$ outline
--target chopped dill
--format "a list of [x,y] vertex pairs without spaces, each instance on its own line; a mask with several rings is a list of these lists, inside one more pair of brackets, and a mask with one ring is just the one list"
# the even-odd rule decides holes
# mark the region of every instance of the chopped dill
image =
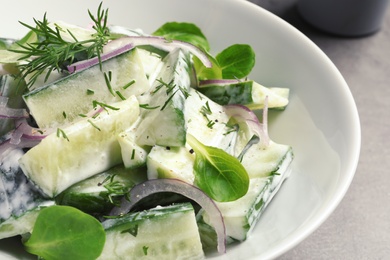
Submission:
[[148,104],[139,104],[139,107],[145,109],[155,109],[161,107],[159,106],[155,106],[153,107]]
[[123,95],[118,89],[117,91],[114,92],[119,96],[119,98],[122,100],[126,100],[126,99]]
[[112,106],[95,100],[92,101],[93,107],[93,108],[97,108],[95,107],[99,106],[106,110],[108,109],[115,110],[119,110],[119,108],[115,107]]
[[87,121],[96,129],[99,131],[101,131],[101,129],[93,122],[89,119]]
[[106,85],[110,93],[114,96],[115,96],[115,94],[112,87],[111,82],[112,76],[112,72],[110,71],[109,70],[107,74],[106,72],[103,73]]
[[94,90],[90,89],[87,89],[87,95],[93,95],[94,94]]
[[126,89],[135,83],[135,80],[132,80],[128,83],[126,84],[121,88]]
[[62,137],[68,141],[69,141],[69,139],[65,132],[63,132],[65,131],[59,128],[57,128],[57,134],[56,132],[57,136],[58,137]]

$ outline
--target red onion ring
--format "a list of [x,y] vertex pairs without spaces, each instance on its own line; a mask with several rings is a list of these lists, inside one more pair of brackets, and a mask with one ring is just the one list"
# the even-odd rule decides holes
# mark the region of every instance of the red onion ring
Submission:
[[263,122],[261,123],[255,113],[247,107],[243,105],[236,105],[238,104],[230,105],[225,105],[224,108],[225,112],[230,116],[235,118],[239,122],[243,122],[247,124],[249,129],[255,133],[260,139],[260,146],[265,148],[269,145],[270,139],[268,133],[268,97],[266,97],[264,106],[263,111]]
[[8,118],[15,119],[24,118],[28,118],[29,116],[28,112],[24,109],[15,109],[7,107],[0,106],[0,118]]
[[208,57],[206,53],[201,50],[201,49],[190,43],[178,40],[168,40],[162,37],[154,36],[125,36],[112,41],[103,48],[109,49],[116,45],[116,46],[120,46],[128,44],[133,44],[136,46],[151,45],[163,50],[169,52],[177,48],[180,48],[188,51],[199,59],[206,67],[211,68],[212,64]]
[[54,130],[50,129],[47,129],[43,130],[36,128],[33,127],[28,124],[26,119],[20,119],[15,122],[15,129],[11,132],[9,140],[11,144],[16,145],[19,147],[24,148],[29,148],[34,146],[37,144],[49,134]]
[[270,140],[268,132],[268,96],[266,96],[264,102],[263,112],[262,117],[263,115],[262,121],[263,129],[264,133],[267,138],[266,142],[263,143],[263,145],[268,146],[270,142]]
[[99,60],[99,57],[96,57],[89,59],[77,62],[67,66],[67,70],[71,73],[73,73],[78,72],[100,63],[102,61],[104,61],[124,53],[134,48],[134,46],[132,43],[128,43],[107,53],[102,54]]
[[7,105],[9,98],[5,96],[0,96],[0,118],[6,118],[15,119],[24,118],[28,118],[29,116],[28,112],[24,109],[20,108],[11,108],[7,107]]
[[146,197],[155,193],[164,192],[171,192],[180,194],[196,202],[206,211],[210,218],[210,221],[214,228],[217,234],[218,244],[218,252],[222,253],[226,253],[226,231],[222,215],[214,201],[198,188],[181,180],[175,179],[155,179],[146,181],[135,186],[130,191],[128,197],[123,198],[119,207],[114,207],[110,213],[113,216],[126,214],[141,200]]
[[71,64],[67,66],[67,70],[71,73],[81,71],[94,65],[99,64],[99,62],[107,60],[113,57],[117,56],[130,50],[137,46],[148,45],[156,46],[156,47],[169,52],[177,48],[181,48],[188,51],[197,57],[208,68],[212,67],[212,64],[207,55],[202,50],[195,46],[187,42],[176,40],[167,40],[163,37],[151,36],[126,36],[111,41],[105,45],[103,49],[103,53],[100,57],[96,57],[86,60],[81,61]]

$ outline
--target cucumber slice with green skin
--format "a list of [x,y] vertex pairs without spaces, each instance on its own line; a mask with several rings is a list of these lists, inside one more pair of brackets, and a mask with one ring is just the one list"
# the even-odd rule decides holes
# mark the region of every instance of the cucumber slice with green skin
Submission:
[[146,211],[131,213],[115,219],[109,219],[103,222],[103,226],[106,231],[106,242],[102,253],[99,259],[120,259],[125,257],[127,259],[157,259],[161,260],[166,259],[203,259],[204,255],[196,221],[194,210],[190,203],[182,203],[164,207],[157,207]]
[[[39,127],[43,128],[60,126],[80,119],[80,114],[85,114],[93,109],[93,101],[96,101],[108,104],[122,100],[121,95],[126,98],[134,95],[138,96],[150,88],[137,49],[133,49],[127,52],[102,62],[102,71],[98,64],[84,70],[77,72],[52,83],[25,94],[23,97],[31,113]],[[109,83],[107,83],[106,78],[108,79]]]
[[147,160],[147,169],[148,179],[167,178],[173,178],[182,180],[188,183],[193,184],[194,180],[193,167],[195,155],[190,153],[190,148],[184,147],[170,147],[170,148],[158,146],[154,146],[151,151],[148,155]]
[[150,150],[150,146],[141,146],[136,143],[135,136],[136,126],[139,122],[139,119],[134,123],[134,127],[131,127],[124,132],[120,133],[117,138],[120,145],[123,163],[126,168],[132,169],[144,166],[146,165],[146,159],[148,154]]
[[[54,197],[72,185],[80,181],[102,172],[116,165],[122,163],[122,158],[119,144],[117,140],[117,135],[129,128],[138,117],[139,113],[139,105],[135,95],[128,99],[111,105],[119,110],[113,110],[109,109],[100,113],[96,118],[85,118],[63,129],[62,134],[53,133],[44,138],[40,143],[28,151],[19,161],[21,168],[26,175],[31,180],[46,194],[50,197]],[[65,139],[63,132],[67,135]]]
[[137,129],[136,136],[136,142],[140,145],[147,145],[151,146],[155,145],[168,146],[181,146],[185,144],[186,130],[186,124],[184,116],[185,101],[187,97],[188,92],[192,85],[192,73],[190,59],[190,54],[185,52],[180,49],[176,49],[168,54],[163,60],[163,65],[150,90],[139,103],[148,107],[143,109],[141,115],[142,120]]
[[[10,75],[0,75],[0,96],[8,97],[7,107],[14,108],[22,108],[25,106],[21,94],[26,90],[26,86],[23,82],[16,79]],[[13,129],[14,129],[14,119],[0,118],[0,136],[2,136]]]
[[[250,178],[251,178],[248,193],[236,201],[230,202],[217,203],[222,213],[227,230],[227,234],[231,241],[238,240],[245,240],[259,219],[261,214],[283,182],[290,174],[290,164],[293,158],[292,150],[290,146],[275,143],[271,142],[267,149],[261,148],[259,143],[250,148],[243,158],[243,165],[246,169]],[[166,147],[156,147],[151,150],[147,160],[148,174],[148,179],[159,178],[175,178],[180,179],[189,183],[193,183],[194,177],[192,170],[194,159],[194,155],[190,153],[188,148],[184,147],[167,149]],[[206,239],[214,234],[212,230],[208,230],[208,221],[206,216],[206,222],[202,227],[204,234],[201,235]],[[207,247],[214,247],[213,242]]]
[[156,71],[159,71],[159,67],[162,65],[162,61],[164,58],[168,53],[164,51],[153,46],[139,46],[137,47],[140,58],[142,62],[143,66],[146,76],[149,80],[149,81],[151,85],[155,79],[156,75]]
[[[194,136],[205,145],[217,147],[229,152],[233,152],[232,142],[236,134],[227,124],[230,118],[224,111],[222,106],[209,99],[201,93],[194,89],[190,89],[188,97],[185,102],[184,116],[187,123],[187,133]],[[152,148],[147,157],[146,161],[149,179],[162,178],[177,178],[187,182],[193,184],[194,180],[193,167],[195,156],[196,155],[190,152],[191,148],[187,145],[174,147],[166,146],[159,146],[157,145]]]
[[252,146],[245,154],[242,159],[242,164],[246,169],[250,178],[256,178],[267,177],[270,173],[275,172],[281,167],[285,161],[291,161],[293,156],[292,149],[290,146],[276,143],[271,140],[269,144],[265,150],[259,143]]
[[272,108],[281,110],[285,108],[288,103],[289,89],[279,88],[267,88],[252,80],[246,80],[232,83],[213,83],[199,86],[198,90],[220,105],[237,104],[244,105],[253,110],[265,108],[264,107],[265,98],[268,97],[268,108]]
[[187,133],[193,135],[194,137],[205,145],[217,147],[229,152],[232,147],[231,143],[237,133],[232,127],[228,125],[230,117],[225,113],[224,108],[207,97],[195,89],[191,89],[189,93],[190,94],[186,101],[185,108],[185,119],[187,123]]
[[48,206],[54,204],[53,201],[46,200],[34,185],[28,180],[19,167],[18,160],[23,154],[22,149],[12,149],[3,153],[2,160],[0,167],[0,239],[24,234],[31,231],[41,207]]
[[34,208],[30,210],[26,211],[18,217],[13,216],[8,219],[0,224],[0,240],[6,238],[12,237],[29,233],[33,230],[34,225],[39,213],[42,208],[47,207],[54,205],[54,201],[46,201],[39,204]]
[[143,168],[132,170],[127,169],[121,164],[104,172],[77,183],[64,191],[55,198],[56,204],[71,206],[93,215],[106,214],[115,206],[114,203],[119,203],[119,201],[123,196],[123,194],[130,190],[134,185],[147,180],[146,175],[146,170]]
[[[242,241],[246,240],[260,218],[262,213],[270,202],[281,186],[283,182],[290,174],[291,170],[290,166],[293,158],[292,150],[288,149],[286,154],[280,154],[281,160],[276,170],[268,173],[268,176],[251,178],[248,193],[238,200],[231,202],[216,202],[223,216],[227,235],[231,241],[237,240]],[[203,214],[204,222],[210,225],[207,214]],[[253,160],[252,164],[256,164]]]

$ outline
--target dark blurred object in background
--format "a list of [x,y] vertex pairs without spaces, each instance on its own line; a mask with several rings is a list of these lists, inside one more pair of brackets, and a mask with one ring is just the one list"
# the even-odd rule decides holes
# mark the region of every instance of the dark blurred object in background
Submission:
[[297,4],[298,11],[305,21],[320,30],[342,36],[348,36],[352,37],[369,35],[378,31],[381,27],[388,3],[388,0],[299,0]]

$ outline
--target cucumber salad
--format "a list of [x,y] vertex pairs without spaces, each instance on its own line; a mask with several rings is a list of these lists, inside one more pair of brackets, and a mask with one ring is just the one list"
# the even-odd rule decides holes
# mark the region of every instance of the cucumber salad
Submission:
[[192,23],[179,21],[167,22],[151,33],[109,23],[108,11],[100,4],[95,12],[87,11],[92,25],[85,28],[59,21],[53,22],[45,14],[42,19],[35,19],[32,25],[20,22],[29,32],[21,39],[0,39],[0,239],[20,238],[21,244],[26,251],[43,259],[137,259],[143,257],[150,259],[204,259],[210,254],[225,254],[230,244],[243,242],[247,239],[265,209],[290,173],[293,153],[290,145],[277,143],[269,139],[267,113],[271,108],[281,114],[289,103],[289,88],[266,87],[248,77],[255,64],[255,54],[250,45],[237,43],[215,53],[201,29]]

